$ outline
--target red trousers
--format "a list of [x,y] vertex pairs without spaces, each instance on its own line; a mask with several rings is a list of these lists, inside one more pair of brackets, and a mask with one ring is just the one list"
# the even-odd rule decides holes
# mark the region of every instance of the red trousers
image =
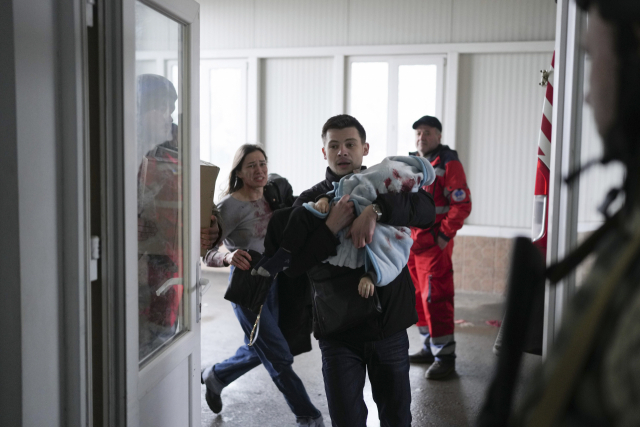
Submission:
[[417,326],[422,327],[428,326],[431,338],[443,337],[454,334],[454,288],[452,262],[453,238],[442,251],[437,245],[424,249],[411,250],[409,260],[407,265],[416,290],[416,308],[419,319]]

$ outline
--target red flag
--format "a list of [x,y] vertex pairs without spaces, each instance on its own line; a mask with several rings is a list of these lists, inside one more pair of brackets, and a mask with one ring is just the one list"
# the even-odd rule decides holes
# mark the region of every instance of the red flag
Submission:
[[538,144],[538,155],[534,197],[533,221],[532,228],[532,242],[546,255],[547,242],[548,208],[550,169],[551,141],[553,102],[553,73],[555,58],[555,53],[554,53],[551,64],[543,107],[543,111],[541,127]]

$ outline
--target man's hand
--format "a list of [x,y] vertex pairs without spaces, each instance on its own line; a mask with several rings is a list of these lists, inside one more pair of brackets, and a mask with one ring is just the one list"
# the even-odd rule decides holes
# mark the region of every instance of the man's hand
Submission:
[[444,239],[440,236],[438,236],[437,239],[437,244],[441,250],[444,250],[448,243],[448,241]]
[[205,249],[211,249],[214,243],[219,237],[219,228],[216,217],[213,214],[211,217],[211,228],[201,228],[201,247]]
[[231,265],[242,270],[249,270],[251,267],[250,263],[251,257],[248,252],[241,250],[236,250],[236,251],[228,253],[224,256],[224,263],[227,265]]
[[354,206],[349,201],[350,195],[345,195],[332,208],[326,221],[326,225],[334,235],[344,228],[352,224],[355,218]]
[[370,204],[362,212],[359,217],[354,220],[347,237],[351,237],[354,247],[359,248],[363,248],[367,244],[371,243],[376,225],[377,219],[377,215]]

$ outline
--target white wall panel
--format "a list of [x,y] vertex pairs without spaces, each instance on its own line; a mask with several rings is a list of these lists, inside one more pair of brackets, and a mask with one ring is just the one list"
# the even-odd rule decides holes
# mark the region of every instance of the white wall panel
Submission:
[[201,19],[201,37],[200,44],[202,50],[221,49],[232,49],[253,48],[255,40],[255,13],[254,0],[199,0]]
[[329,46],[346,45],[347,25],[347,4],[345,0],[272,0],[270,1],[256,1],[255,6],[255,25],[256,37],[255,48],[276,47]]
[[322,126],[331,115],[332,109],[332,75],[333,63],[332,58],[306,58],[302,59],[269,59],[264,61],[262,104],[263,139],[269,159],[269,172],[277,173],[289,179],[296,195],[323,179],[327,164],[321,153],[322,143],[320,135]]
[[538,41],[555,39],[556,9],[556,3],[552,0],[453,0],[452,42],[496,42],[519,41]]
[[545,89],[539,86],[539,69],[548,68],[552,56],[550,52],[539,54],[481,54],[460,56],[460,79],[458,106],[457,148],[466,171],[473,202],[473,210],[466,223],[476,225],[529,228],[531,224],[532,203],[537,155],[537,144]]
[[204,50],[223,49],[296,47],[358,45],[421,44],[459,42],[489,42],[554,40],[556,3],[552,0],[305,0],[201,0],[201,45]]
[[402,44],[441,43],[449,42],[451,37],[451,22],[452,0],[349,0],[349,32],[348,45]]

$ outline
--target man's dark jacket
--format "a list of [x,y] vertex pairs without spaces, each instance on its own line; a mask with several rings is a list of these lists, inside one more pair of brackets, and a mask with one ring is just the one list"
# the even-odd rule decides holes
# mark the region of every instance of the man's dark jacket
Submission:
[[[406,265],[399,275],[385,287],[376,287],[382,310],[382,315],[345,331],[327,337],[319,336],[317,328],[314,328],[316,338],[327,338],[351,342],[377,341],[407,328],[418,321],[415,305],[415,289]],[[292,278],[307,273],[314,286],[321,286],[326,281],[338,286],[343,283],[351,284],[357,283],[364,274],[364,267],[354,269],[346,267],[338,267],[321,262],[336,254],[336,248],[341,242],[323,223],[308,240],[306,246],[292,257],[291,266],[284,272]],[[379,205],[382,211],[382,216],[379,221],[388,225],[427,228],[431,226],[435,219],[435,206],[431,195],[421,189],[415,193],[394,193],[380,194],[374,202]],[[297,199],[294,206],[300,206],[306,202],[314,201],[320,195],[333,190],[333,182],[339,181],[340,177],[327,168],[326,179],[305,191]]]

